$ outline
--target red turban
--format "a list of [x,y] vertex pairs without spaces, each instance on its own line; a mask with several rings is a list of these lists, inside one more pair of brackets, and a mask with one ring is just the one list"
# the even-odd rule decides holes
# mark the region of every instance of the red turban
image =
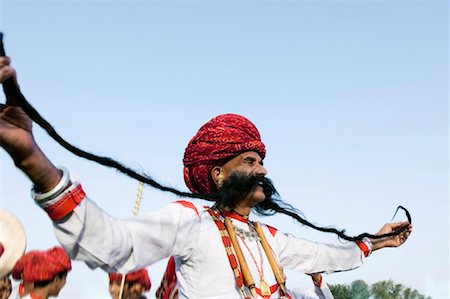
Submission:
[[59,274],[63,272],[67,272],[71,270],[71,262],[66,252],[60,247],[55,247],[46,251],[31,251],[27,253],[20,259],[18,261],[12,271],[13,278],[20,279],[24,282],[28,282],[51,281]]
[[[143,269],[126,274],[125,282],[139,283],[143,286],[145,291],[149,291],[151,287],[151,282],[149,277],[148,272],[145,268],[141,268]],[[122,274],[116,273],[109,273],[109,277],[110,283],[116,281],[117,281],[121,282],[122,278]]]
[[211,171],[214,166],[221,165],[243,152],[250,151],[256,151],[263,159],[265,156],[265,147],[261,140],[260,135],[255,125],[246,118],[242,116],[234,114],[223,114],[212,119],[200,128],[196,135],[190,141],[185,151],[183,162],[184,166],[184,179],[189,189],[194,193],[210,194],[216,192],[216,187],[211,175]]

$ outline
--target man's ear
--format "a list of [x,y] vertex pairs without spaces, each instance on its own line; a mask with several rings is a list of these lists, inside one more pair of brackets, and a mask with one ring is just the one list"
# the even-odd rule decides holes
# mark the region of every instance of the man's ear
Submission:
[[60,283],[58,282],[62,279],[58,276],[57,276],[53,279],[52,283],[56,283],[54,284]]
[[58,275],[54,277],[56,278],[53,279],[53,282],[58,282],[64,279],[65,277],[66,279],[67,274],[63,276]]
[[222,187],[224,179],[224,171],[222,167],[220,166],[214,166],[211,171],[211,174],[212,178],[216,185],[217,189],[219,189]]

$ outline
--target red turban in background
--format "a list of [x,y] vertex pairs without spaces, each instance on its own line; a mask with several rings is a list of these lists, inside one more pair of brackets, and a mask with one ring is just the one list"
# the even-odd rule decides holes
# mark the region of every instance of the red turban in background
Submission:
[[[151,282],[149,277],[148,272],[145,268],[140,269],[140,270],[128,273],[126,276],[125,280],[126,282],[135,283],[139,283],[143,286],[145,291],[149,291],[151,287]],[[122,274],[118,273],[109,273],[109,277],[110,283],[116,281],[121,282],[122,278]]]
[[185,151],[183,162],[184,166],[184,179],[188,188],[194,193],[210,194],[217,191],[215,184],[211,176],[211,171],[214,166],[221,165],[243,152],[250,151],[256,151],[263,159],[265,156],[265,147],[261,140],[260,135],[255,125],[246,118],[242,116],[234,114],[223,114],[212,119],[200,128],[196,135],[190,141]]
[[20,259],[18,261],[12,271],[13,278],[20,279],[24,282],[30,282],[51,281],[59,274],[63,272],[67,272],[71,270],[71,262],[65,250],[61,247],[55,247],[45,251],[31,251],[27,253]]

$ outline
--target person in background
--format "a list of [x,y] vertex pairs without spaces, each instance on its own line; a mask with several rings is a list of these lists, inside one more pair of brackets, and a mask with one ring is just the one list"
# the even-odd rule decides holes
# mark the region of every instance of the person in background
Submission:
[[38,251],[36,250],[28,252],[17,262],[12,271],[12,277],[17,280],[21,280],[18,292],[18,298],[35,299],[46,299],[50,297],[57,297],[63,287],[66,283],[66,278],[68,273],[71,269],[71,261],[65,251],[62,247],[54,247],[46,251]]
[[[123,288],[122,299],[141,299],[146,298],[144,293],[149,291],[151,287],[151,281],[148,272],[145,268],[141,268],[143,269],[126,274],[125,279],[124,287]],[[112,299],[119,299],[120,293],[121,284],[123,275],[119,273],[109,273],[109,291],[111,295]]]
[[178,292],[176,272],[175,265],[174,257],[172,256],[168,259],[168,263],[163,277],[161,283],[156,292],[156,299],[178,299]]

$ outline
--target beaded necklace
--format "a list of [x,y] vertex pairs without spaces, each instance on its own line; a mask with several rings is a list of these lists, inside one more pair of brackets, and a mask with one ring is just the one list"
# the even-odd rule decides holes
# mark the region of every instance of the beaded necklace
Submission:
[[256,243],[260,259],[260,267],[259,267],[255,257],[254,256],[248,245],[245,241],[245,238],[244,238],[239,235],[238,235],[240,238],[242,242],[250,254],[255,264],[257,270],[260,277],[260,286],[261,294],[264,296],[270,296],[271,292],[270,287],[264,279],[264,268],[262,255],[258,240]]

